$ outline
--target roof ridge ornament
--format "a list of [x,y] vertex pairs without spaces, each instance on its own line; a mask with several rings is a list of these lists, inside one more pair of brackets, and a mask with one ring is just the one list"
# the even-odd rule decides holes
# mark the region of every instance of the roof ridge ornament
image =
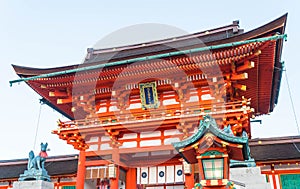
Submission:
[[210,125],[216,128],[220,128],[217,126],[217,124],[215,120],[211,115],[207,114],[204,116],[203,115],[203,120],[200,120],[200,124],[199,129],[200,127],[204,127],[208,128]]

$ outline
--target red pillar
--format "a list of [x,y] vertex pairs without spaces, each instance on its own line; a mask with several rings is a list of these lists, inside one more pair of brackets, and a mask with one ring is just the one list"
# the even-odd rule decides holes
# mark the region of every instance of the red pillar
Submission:
[[201,189],[228,189],[228,187],[224,186],[214,186],[216,187],[209,186],[205,186]]
[[229,180],[230,178],[230,173],[229,175],[230,171],[230,161],[227,154],[226,153],[226,157],[224,157],[224,169],[225,171],[224,178]]
[[126,187],[124,188],[134,189],[136,188],[137,182],[137,175],[136,168],[129,168],[127,172],[126,173]]
[[85,175],[86,168],[85,165],[86,158],[85,153],[85,151],[81,150],[79,154],[78,166],[77,173],[76,189],[84,189]]
[[192,189],[194,186],[194,173],[193,173],[189,175],[185,175],[185,185],[187,188],[188,189]]
[[112,159],[116,167],[116,178],[111,178],[110,181],[110,189],[118,189],[119,175],[119,171],[120,173],[119,168],[120,170],[119,165],[120,158],[119,155],[119,150],[118,148],[114,148],[112,155]]
[[195,170],[194,169],[194,165],[191,165],[191,174],[189,174],[185,175],[185,185],[187,188],[188,189],[192,189],[194,186],[195,182],[194,178],[194,174]]

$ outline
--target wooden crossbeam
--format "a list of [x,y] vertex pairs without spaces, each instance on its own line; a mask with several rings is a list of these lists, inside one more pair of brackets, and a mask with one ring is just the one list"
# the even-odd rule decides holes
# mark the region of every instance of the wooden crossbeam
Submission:
[[50,91],[49,94],[50,97],[66,97],[69,95],[65,92],[57,91]]
[[90,167],[95,166],[101,166],[110,164],[111,162],[107,160],[89,160],[91,161],[86,161],[85,165],[87,166],[85,167],[89,167],[90,165]]
[[237,72],[241,72],[255,67],[255,62],[247,60],[246,60],[243,65],[242,65],[238,67],[237,68]]
[[57,104],[63,104],[72,103],[72,99],[70,96],[69,98],[59,99],[57,99]]
[[239,80],[248,79],[248,73],[243,73],[241,74],[232,74],[231,79],[232,80]]
[[232,87],[239,89],[243,91],[246,91],[247,87],[248,86],[236,83],[231,84],[234,86]]

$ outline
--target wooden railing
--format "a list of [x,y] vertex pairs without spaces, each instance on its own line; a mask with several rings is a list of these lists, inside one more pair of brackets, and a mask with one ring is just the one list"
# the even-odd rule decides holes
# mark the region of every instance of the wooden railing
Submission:
[[59,130],[69,130],[82,128],[90,126],[109,126],[118,125],[126,123],[126,124],[140,122],[170,119],[178,118],[191,117],[196,117],[203,116],[207,114],[215,115],[216,116],[220,115],[233,116],[237,113],[241,114],[246,114],[252,111],[250,108],[250,100],[244,99],[246,100],[223,103],[214,103],[211,101],[207,101],[199,103],[192,102],[188,103],[181,107],[177,104],[173,105],[162,106],[156,109],[147,110],[135,109],[129,109],[123,112],[122,111],[118,111],[99,113],[95,117],[91,117],[87,119],[63,122],[59,121]]

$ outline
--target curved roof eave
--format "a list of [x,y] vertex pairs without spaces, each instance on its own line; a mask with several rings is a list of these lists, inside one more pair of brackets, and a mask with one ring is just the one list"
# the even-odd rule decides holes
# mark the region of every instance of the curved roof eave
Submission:
[[184,154],[181,150],[189,146],[191,146],[195,144],[202,139],[203,136],[207,133],[211,133],[215,136],[224,141],[233,144],[238,144],[242,145],[242,149],[240,149],[242,153],[243,157],[243,159],[249,159],[249,151],[248,138],[246,137],[238,137],[229,135],[225,133],[221,130],[218,127],[215,121],[211,116],[207,115],[200,121],[200,125],[198,131],[193,135],[189,137],[182,141],[173,143],[172,144],[174,147],[184,159],[188,162],[195,162],[192,160],[190,161]]
[[199,129],[198,129],[197,133],[196,133],[182,141],[173,143],[174,148],[178,150],[194,144],[202,138],[206,133],[210,132],[214,135],[222,140],[230,143],[246,145],[248,144],[248,138],[244,137],[238,137],[229,135],[225,133],[214,125],[215,124],[209,124],[208,126],[204,125],[200,125]]
[[[209,35],[205,35],[202,37],[210,37],[210,38],[205,45],[213,45],[233,42],[256,38],[267,34],[271,32],[279,32],[284,33],[287,16],[287,14],[284,15],[262,26],[247,32],[240,34],[232,36],[232,37],[220,39],[216,39]],[[70,70],[78,67],[81,64],[76,64],[74,65],[51,68],[36,68],[20,66],[16,65],[12,65],[16,73],[21,77],[25,77],[38,75],[50,73],[60,71],[66,70]],[[91,62],[87,62],[85,66],[83,67],[88,66],[96,64],[100,64],[106,61],[113,61],[113,59],[104,59],[99,61]],[[132,57],[128,57],[128,54],[132,54],[132,52],[130,53],[125,50],[122,50],[122,54],[127,54],[127,57],[117,57],[118,60],[123,59],[130,58]],[[139,50],[140,54],[135,55],[135,57],[142,56],[140,55],[145,55],[146,51],[145,53],[143,50]],[[155,52],[150,53],[153,54],[161,53],[161,51],[157,51]],[[183,40],[181,41],[183,44],[187,41]],[[145,47],[141,47],[137,49],[143,49],[147,47]],[[102,55],[107,57],[104,52]],[[162,43],[158,45],[164,45],[166,44]],[[173,49],[168,49],[166,50],[170,51]]]

